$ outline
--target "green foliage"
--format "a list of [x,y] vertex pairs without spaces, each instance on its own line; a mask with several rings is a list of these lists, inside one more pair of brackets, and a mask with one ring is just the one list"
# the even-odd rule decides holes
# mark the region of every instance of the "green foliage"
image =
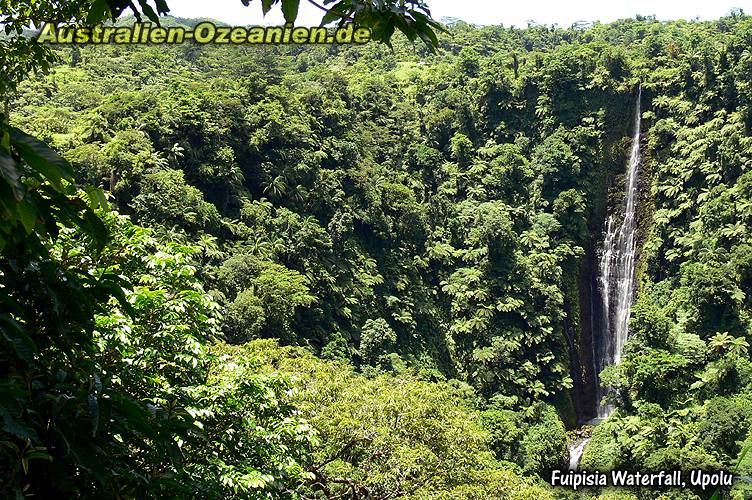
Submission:
[[[618,412],[595,429],[581,466],[592,469],[714,469],[745,460],[752,378],[750,357],[752,180],[750,19],[736,12],[717,21],[660,23],[648,17],[570,29],[451,26],[451,37],[436,33],[421,2],[338,2],[323,7],[374,28],[375,38],[386,42],[397,29],[392,46],[268,47],[258,50],[206,46],[56,48],[60,62],[47,74],[22,82],[28,72],[50,66],[54,54],[14,35],[29,26],[25,8],[44,9],[75,22],[93,22],[130,7],[120,1],[6,4],[0,21],[11,21],[11,38],[0,40],[0,93],[14,112],[0,127],[0,287],[2,452],[2,495],[25,491],[38,496],[268,498],[302,495],[437,498],[545,498],[551,494],[532,481],[566,461],[566,434],[559,418],[582,376],[569,359],[582,340],[588,269],[610,201],[607,187],[619,185],[634,89],[639,81],[643,91],[646,152],[641,170],[639,287],[622,364],[601,374]],[[103,210],[109,203],[101,190],[74,187],[75,180],[106,187],[116,208],[150,230]],[[266,337],[305,347],[316,355],[262,341],[239,346],[214,345],[220,336],[235,344]],[[262,1],[263,10],[279,5],[287,19],[295,17],[297,1]],[[167,7],[140,1],[136,9],[151,18]],[[421,37],[430,48],[411,45]]]
[[671,320],[649,297],[641,296],[631,309],[629,325],[630,331],[630,349],[640,350],[646,348],[652,347],[666,349],[671,343]]
[[263,498],[287,496],[312,476],[306,469],[312,448],[318,444],[316,432],[301,415],[291,395],[296,385],[285,375],[263,373],[263,367],[254,355],[231,356],[221,346],[216,348],[205,384],[189,389],[194,405],[186,409],[195,418],[194,425],[199,430],[179,443],[185,462],[180,474],[185,498],[194,498],[198,495],[208,498]]
[[240,342],[259,337],[264,327],[266,320],[262,299],[255,295],[253,289],[247,289],[239,293],[231,303],[227,306],[225,314],[225,328],[228,339],[234,342]]
[[606,471],[619,469],[622,463],[624,453],[623,448],[615,437],[613,429],[609,421],[602,425],[598,425],[593,429],[591,437],[583,452],[579,466],[581,470],[591,470]]
[[744,298],[743,292],[736,286],[733,274],[722,266],[693,263],[682,267],[682,284],[688,290],[688,301],[690,316],[689,328],[703,336],[715,331],[722,331],[737,332],[742,328],[738,316],[738,306]]
[[448,384],[419,381],[408,373],[397,376],[384,375],[367,379],[343,365],[319,360],[309,354],[290,348],[280,349],[271,341],[258,341],[225,350],[234,360],[256,355],[270,366],[266,369],[293,374],[300,382],[300,391],[296,396],[303,416],[317,429],[320,445],[315,448],[309,471],[313,476],[307,487],[328,496],[336,495],[377,497],[438,498],[482,498],[504,490],[504,497],[517,498],[538,494],[545,498],[544,491],[521,479],[513,473],[497,467],[487,446],[488,435],[481,424],[480,414]]
[[[76,323],[64,323],[60,312],[34,327],[40,330],[48,319],[60,335],[68,335],[69,343],[65,349],[34,342],[34,382],[28,394],[23,391],[24,364],[15,365],[16,373],[5,382],[3,467],[11,472],[2,486],[4,492],[28,486],[35,494],[96,497],[115,491],[120,495],[145,494],[185,499],[201,492],[210,498],[225,498],[230,494],[243,496],[293,487],[304,479],[301,463],[314,439],[311,429],[299,418],[289,399],[289,383],[282,378],[256,375],[253,359],[239,360],[240,366],[222,365],[225,371],[206,371],[216,364],[204,347],[220,333],[219,305],[203,289],[196,274],[195,247],[174,243],[161,243],[147,230],[134,226],[124,216],[104,215],[112,238],[102,250],[79,230],[61,227],[47,264],[96,282],[107,276],[125,276],[127,288],[114,290],[121,302],[93,290],[83,295],[57,295],[55,309],[75,315],[94,298],[102,297],[91,313],[95,314],[86,343],[73,344]],[[31,269],[23,272],[28,284],[34,283]],[[67,300],[83,301],[73,310]],[[20,308],[16,307],[14,316],[18,325]],[[24,308],[34,304],[25,299]]]
[[[2,164],[0,183],[0,287],[4,291],[0,296],[0,356],[3,360],[0,376],[0,412],[2,416],[0,466],[5,472],[0,487],[4,493],[18,495],[32,483],[37,489],[40,477],[48,477],[46,487],[74,493],[80,485],[69,480],[77,463],[94,488],[108,481],[108,465],[116,464],[125,446],[97,432],[108,424],[123,434],[145,432],[148,412],[125,394],[102,383],[101,370],[95,361],[94,316],[113,295],[126,310],[132,310],[121,289],[123,278],[104,269],[94,273],[77,264],[78,255],[60,254],[55,242],[72,232],[98,256],[108,239],[108,230],[92,209],[107,204],[102,192],[91,188],[84,194],[70,184],[74,174],[68,163],[40,141],[0,121],[0,160]],[[96,459],[97,454],[111,452],[109,461]],[[131,473],[126,465],[121,472],[127,475]]]
[[483,412],[484,425],[491,433],[491,446],[498,460],[517,463],[525,472],[539,475],[543,477],[550,477],[550,470],[562,468],[567,458],[567,436],[563,425],[556,411],[552,406],[541,403],[537,404],[518,412],[501,408],[497,404]]
[[388,353],[393,347],[397,340],[396,334],[384,319],[380,318],[375,320],[367,320],[361,331],[359,351],[362,358],[367,364],[373,364],[381,353]]
[[[224,332],[234,343],[260,336],[310,346],[329,357],[353,357],[366,321],[382,317],[396,338],[364,356],[364,364],[373,364],[384,354],[394,354],[385,365],[405,363],[441,378],[458,377],[489,397],[498,394],[516,395],[522,405],[559,398],[573,386],[564,324],[576,305],[565,305],[565,288],[574,284],[585,248],[592,244],[586,226],[594,206],[587,193],[595,186],[585,166],[601,169],[599,149],[616,126],[603,120],[606,95],[601,89],[588,89],[590,102],[557,126],[537,126],[535,110],[510,113],[534,101],[545,105],[558,90],[554,81],[541,88],[535,52],[519,52],[516,71],[483,50],[449,51],[442,57],[418,66],[400,38],[393,54],[376,46],[336,48],[329,56],[313,48],[302,56],[277,47],[265,54],[208,47],[189,53],[169,47],[174,63],[148,48],[129,48],[127,57],[108,48],[83,48],[70,80],[108,81],[108,90],[51,129],[26,105],[17,122],[58,142],[65,155],[76,163],[82,179],[109,185],[120,210],[133,213],[137,221],[164,232],[217,235],[219,247],[209,259],[205,274],[226,313]],[[389,62],[379,74],[360,63],[347,74],[330,69],[357,59],[370,62],[377,55]],[[514,31],[502,34],[500,43],[521,48],[539,34]],[[596,75],[578,70],[570,53],[564,68],[552,57],[552,72],[572,71],[585,83]],[[49,85],[44,79],[30,82],[19,101],[31,103],[33,93]],[[470,35],[457,28],[470,46],[485,36],[482,30]],[[119,62],[115,65],[100,65],[104,52]],[[74,105],[67,97],[55,105],[62,110]],[[236,258],[248,262],[232,272]]]
[[[219,214],[215,206],[205,201],[200,191],[194,187],[186,184],[182,172],[175,170],[166,170],[145,175],[143,181],[140,194],[133,201],[132,206],[141,221],[147,223],[157,221],[170,225],[174,225],[183,229],[195,231],[217,232],[219,224]],[[186,207],[192,207],[187,212]]]
[[528,418],[533,422],[529,427],[520,443],[520,451],[522,458],[522,465],[525,471],[538,473],[543,477],[549,477],[552,469],[560,469],[568,457],[567,448],[567,439],[564,427],[554,408],[549,406],[537,405],[530,410],[531,414]]
[[225,322],[226,332],[233,341],[242,342],[261,336],[291,340],[295,334],[291,327],[297,309],[309,306],[317,299],[309,293],[308,280],[299,273],[276,263],[261,260],[249,253],[239,253],[223,262],[216,272],[216,283],[230,301],[227,307]]
[[496,456],[499,460],[512,461],[517,461],[519,456],[520,442],[525,435],[525,423],[521,415],[512,410],[504,409],[487,409],[482,414],[484,426],[488,429],[491,435],[490,445]]
[[708,401],[705,405],[705,414],[700,423],[700,431],[702,438],[702,443],[705,448],[715,453],[725,463],[729,465],[741,450],[741,446],[746,438],[752,423],[752,410],[747,397],[739,397],[732,399],[717,397]]

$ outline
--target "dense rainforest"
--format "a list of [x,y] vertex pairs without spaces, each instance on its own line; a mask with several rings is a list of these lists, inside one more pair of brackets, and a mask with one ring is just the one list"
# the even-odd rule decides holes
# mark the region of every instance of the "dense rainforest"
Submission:
[[[17,207],[3,203],[0,337],[0,490],[3,496],[110,498],[660,498],[665,499],[750,498],[752,488],[742,479],[726,490],[593,488],[576,491],[548,485],[552,469],[567,469],[569,444],[587,436],[581,470],[729,470],[742,477],[752,474],[752,364],[749,351],[752,323],[752,17],[734,12],[716,21],[660,22],[650,17],[561,28],[532,25],[525,29],[452,23],[438,37],[438,51],[395,34],[390,43],[355,46],[60,46],[49,70],[15,84],[6,108],[14,146],[28,164],[43,169],[49,182],[18,174],[3,188],[20,200]],[[593,360],[595,272],[607,215],[620,209],[638,92],[642,92],[636,290],[622,362],[597,374]],[[599,383],[614,389],[606,396],[616,411],[593,427]],[[163,23],[194,25],[198,21],[164,17]],[[1,155],[4,180],[14,173]]]

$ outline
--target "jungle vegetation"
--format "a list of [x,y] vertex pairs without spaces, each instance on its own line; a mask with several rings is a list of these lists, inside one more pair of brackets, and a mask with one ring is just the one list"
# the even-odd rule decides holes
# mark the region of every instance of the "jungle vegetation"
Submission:
[[[752,18],[736,11],[714,22],[660,22],[650,17],[563,28],[531,25],[526,29],[425,24],[384,34],[366,46],[75,46],[44,49],[7,30],[0,93],[7,103],[0,131],[0,492],[5,496],[108,498],[625,498],[708,499],[711,491],[564,491],[547,485],[551,470],[564,467],[581,404],[577,395],[587,359],[581,359],[588,264],[599,246],[605,217],[620,198],[636,88],[642,87],[645,159],[641,175],[638,289],[624,361],[602,373],[618,411],[594,429],[582,462],[583,469],[725,469],[748,475],[752,469],[752,363],[748,346],[752,335]],[[739,481],[723,498],[747,498],[747,485]],[[4,18],[26,28],[23,8]],[[161,22],[190,24],[196,21],[165,17]],[[83,9],[64,17],[102,15]]]

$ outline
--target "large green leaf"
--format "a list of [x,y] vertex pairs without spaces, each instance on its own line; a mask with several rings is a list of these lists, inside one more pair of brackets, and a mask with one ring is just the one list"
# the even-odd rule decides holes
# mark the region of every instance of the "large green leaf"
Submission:
[[276,0],[262,0],[262,9],[263,15],[266,15],[271,9]]
[[62,189],[62,179],[73,181],[73,172],[69,163],[48,146],[37,139],[25,133],[14,127],[10,127],[11,144],[16,149],[23,160],[31,167],[40,173],[58,190]]
[[146,0],[139,0],[139,4],[141,7],[143,13],[152,21],[159,24],[159,16],[149,4]]
[[0,175],[11,187],[13,194],[17,201],[23,197],[23,187],[20,181],[20,174],[18,170],[16,161],[6,152],[0,149]]
[[16,212],[24,228],[28,234],[31,234],[36,226],[38,216],[36,208],[28,200],[24,200],[16,205]]
[[299,0],[282,0],[282,4],[281,8],[286,22],[293,23],[296,19],[298,14],[299,4]]
[[86,20],[88,24],[93,25],[99,23],[111,16],[110,9],[106,0],[95,0],[91,5]]
[[32,363],[34,355],[37,351],[36,345],[22,326],[8,314],[0,314],[0,331],[7,342],[12,346],[18,357],[27,363]]

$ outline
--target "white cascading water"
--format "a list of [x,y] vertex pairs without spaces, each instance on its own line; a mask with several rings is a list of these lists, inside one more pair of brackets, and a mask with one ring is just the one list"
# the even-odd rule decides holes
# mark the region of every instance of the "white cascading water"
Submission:
[[570,446],[569,451],[569,470],[575,471],[578,469],[584,450],[590,439],[588,438],[576,441]]
[[[599,354],[595,358],[597,372],[610,365],[617,364],[621,361],[622,350],[628,335],[628,322],[634,294],[634,276],[636,241],[635,236],[636,226],[635,207],[638,188],[637,184],[640,161],[641,103],[641,88],[638,92],[635,114],[634,132],[628,164],[625,194],[624,218],[618,226],[613,215],[608,217],[606,234],[599,263],[598,283],[602,300],[602,321]],[[569,470],[577,470],[585,448],[590,438],[576,441],[569,446]],[[598,416],[593,423],[603,420],[611,414],[614,408],[610,405],[603,405],[599,402],[608,390],[597,383]]]
[[[624,213],[623,219],[619,225],[612,214],[608,219],[606,234],[600,259],[598,280],[602,302],[602,316],[601,347],[597,362],[597,368],[599,372],[608,366],[621,362],[622,351],[628,335],[628,322],[634,294],[636,212],[636,202],[638,187],[638,170],[641,158],[640,142],[641,124],[641,88],[636,101],[634,131],[627,171]],[[612,406],[599,404],[608,389],[598,385],[598,419],[603,419],[609,416],[613,410]]]

